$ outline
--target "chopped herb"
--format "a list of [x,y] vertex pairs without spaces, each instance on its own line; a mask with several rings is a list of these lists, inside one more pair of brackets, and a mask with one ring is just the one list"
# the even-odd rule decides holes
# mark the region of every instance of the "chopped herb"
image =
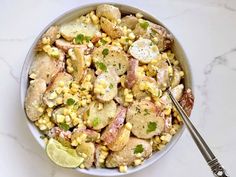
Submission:
[[109,49],[105,48],[106,49],[103,49],[102,53],[104,57],[109,54]]
[[75,100],[71,98],[67,99],[67,103],[66,101],[67,105],[69,105],[70,106],[74,104],[75,102]]
[[149,122],[148,125],[147,133],[148,133],[152,132],[156,130],[157,126],[156,122]]
[[41,135],[40,138],[43,139],[47,137],[45,135]]
[[83,44],[83,42],[84,38],[85,38],[83,34],[78,34],[75,38],[75,43],[78,44]]
[[141,145],[143,144],[140,144],[136,146],[134,150],[134,154],[142,153],[144,150],[143,146]]
[[89,36],[85,36],[84,38],[86,42],[89,42],[91,39],[91,37]]
[[86,90],[83,86],[80,90],[82,91]]
[[107,72],[107,68],[105,64],[101,62],[96,62],[97,67],[103,71]]
[[100,43],[101,41],[102,45],[104,45],[108,42],[106,40],[102,39],[100,39]]
[[94,118],[93,123],[93,127],[95,127],[99,124],[100,124],[101,121],[99,117],[95,117],[97,118]]
[[145,30],[148,28],[149,24],[147,21],[143,21],[145,22],[140,23],[140,27],[141,27]]
[[90,111],[88,109],[87,112],[86,111],[88,118],[90,115]]
[[121,69],[121,64],[119,62],[118,66],[119,64],[119,69]]
[[144,109],[144,116],[149,115],[150,114],[148,110],[146,109]]
[[65,131],[69,130],[69,128],[70,128],[68,124],[64,123],[61,123],[57,126],[59,126],[59,128],[63,129]]
[[129,40],[129,38],[126,38],[125,41],[128,42]]
[[110,83],[109,88],[112,89],[114,87],[112,83]]

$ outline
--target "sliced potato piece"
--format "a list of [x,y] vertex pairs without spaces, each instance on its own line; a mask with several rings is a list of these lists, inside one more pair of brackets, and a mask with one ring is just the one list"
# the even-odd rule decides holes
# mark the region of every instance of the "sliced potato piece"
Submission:
[[[182,96],[183,92],[184,86],[183,84],[180,84],[175,87],[171,89],[171,91],[173,95],[174,99],[175,98],[178,102]],[[164,93],[160,99],[160,102],[163,104],[167,106],[171,106],[172,104],[171,98],[170,100],[168,93],[167,95],[167,92],[164,92]]]
[[83,77],[84,72],[86,68],[85,67],[84,55],[84,51],[80,49],[76,48],[73,48],[73,49],[69,51],[69,55],[71,55],[71,63],[73,70],[72,75],[77,82],[79,82]]
[[116,113],[116,103],[113,101],[108,102],[103,104],[103,108],[102,109],[98,108],[101,107],[98,105],[102,103],[100,103],[95,101],[91,103],[89,110],[85,113],[84,118],[87,122],[87,125],[93,129],[96,130],[100,130],[108,125],[109,123],[114,117]]
[[124,148],[124,146],[128,143],[130,136],[130,134],[131,130],[126,127],[128,126],[123,126],[120,130],[115,140],[111,143],[107,145],[110,150],[115,151],[119,151]]
[[80,155],[84,154],[88,157],[85,158],[83,163],[87,169],[91,167],[92,167],[94,161],[95,147],[94,143],[88,142],[90,143],[82,143],[77,146],[76,149],[77,154]]
[[87,47],[86,45],[76,45],[69,42],[63,39],[57,39],[55,42],[56,47],[64,51],[64,52],[68,52],[68,50],[74,48],[78,48],[83,51],[84,51],[88,48]]
[[116,21],[121,18],[121,14],[119,10],[120,9],[112,5],[106,4],[101,4],[103,5],[99,5],[96,10],[96,15],[99,17],[105,17],[110,20],[115,21]]
[[131,58],[129,61],[129,67],[127,73],[127,79],[125,85],[126,83],[127,88],[131,89],[136,82],[137,80],[137,75],[136,71],[137,73],[138,64],[138,60]]
[[46,90],[46,84],[45,80],[41,79],[37,79],[30,83],[30,84],[27,90],[25,101],[25,107],[26,113],[28,117],[31,121],[35,121],[39,119],[39,117],[43,114],[45,106],[43,102],[43,95]]
[[181,72],[180,68],[176,67],[173,67],[173,76],[171,82],[171,88],[173,88],[178,85],[180,84],[181,78]]
[[117,38],[121,37],[123,34],[123,32],[120,26],[117,26],[117,25],[113,23],[109,20],[103,17],[101,17],[100,20],[100,24],[103,31],[109,36],[114,39]]
[[157,68],[158,66],[157,73],[157,84],[160,89],[165,90],[168,86],[169,88],[170,82],[169,71],[169,67],[167,63],[168,62],[163,61],[159,63],[158,62]]
[[40,52],[36,54],[35,58],[32,63],[29,72],[29,77],[32,79],[38,79],[40,78],[45,80],[47,84],[51,82],[52,78],[60,71],[64,70],[64,57],[62,56],[59,57],[59,59],[56,59],[52,58],[49,56],[44,52]]
[[136,25],[138,22],[138,21],[137,17],[136,17],[132,15],[128,15],[124,17],[121,19],[121,24],[119,25],[123,26],[127,26],[128,28],[133,30],[134,28],[135,30]]
[[158,115],[157,116],[158,111],[156,107],[152,102],[146,100],[142,100],[140,101],[135,101],[130,107],[127,112],[127,116],[126,121],[130,122],[132,125],[132,133],[139,138],[145,139],[149,139],[156,135],[160,134],[163,131],[164,127],[164,119]]
[[[112,100],[117,94],[118,90],[117,87],[118,81],[118,77],[117,73],[113,70],[107,70],[107,72],[104,72],[97,77],[94,83],[94,90],[97,99],[103,102],[108,102]],[[100,88],[99,89],[99,90],[96,89]]]
[[64,103],[63,102],[63,94],[56,89],[60,88],[60,84],[63,83],[64,87],[65,88],[69,88],[70,83],[72,82],[73,78],[70,74],[63,72],[59,72],[55,77],[52,82],[48,87],[43,97],[43,99],[44,103],[50,107],[51,107],[55,106],[59,104],[56,100],[59,98],[62,100],[60,104]]
[[[118,75],[122,75],[123,74],[127,71],[129,63],[129,60],[127,54],[120,48],[116,46],[106,45],[107,46],[102,46],[98,48],[95,48],[92,54],[92,56],[93,62],[94,62],[97,69],[99,68],[99,65],[96,65],[96,63],[101,63],[105,64],[105,65],[108,69],[109,67],[114,68]],[[108,51],[108,54],[104,56],[103,51]]]
[[159,54],[159,51],[157,47],[151,40],[147,39],[138,39],[130,46],[129,51],[132,56],[138,60],[143,63],[148,63],[157,58]]
[[106,166],[107,168],[111,168],[118,167],[122,165],[126,165],[128,166],[133,164],[136,158],[136,154],[140,153],[141,154],[141,158],[145,158],[149,157],[152,153],[152,147],[150,143],[148,141],[132,137],[131,136],[127,144],[121,151],[111,152],[109,156],[107,157],[106,162]]
[[43,47],[45,44],[44,45],[43,40],[50,40],[48,41],[49,43],[47,44],[51,45],[56,41],[58,33],[59,33],[59,27],[57,26],[51,26],[43,35],[39,41],[36,47],[36,50],[41,51],[42,51]]
[[102,140],[103,140],[105,145],[109,144],[115,141],[115,139],[116,139],[119,132],[124,123],[124,122],[126,115],[127,109],[121,106],[117,109],[117,113],[116,116],[112,121],[106,128],[102,134],[101,139]]
[[97,33],[99,32],[99,28],[91,23],[87,24],[83,22],[79,19],[76,20],[72,21],[71,21],[62,25],[61,24],[60,30],[60,34],[61,32],[62,37],[68,41],[72,41],[78,34],[83,34],[83,35],[92,37]]

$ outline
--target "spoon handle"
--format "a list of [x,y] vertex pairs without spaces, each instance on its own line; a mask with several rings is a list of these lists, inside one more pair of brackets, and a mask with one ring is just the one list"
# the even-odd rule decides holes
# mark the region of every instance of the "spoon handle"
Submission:
[[211,169],[213,173],[216,177],[229,177],[229,176],[226,172],[226,171],[223,167],[218,161],[215,156],[212,152],[209,147],[206,143],[205,141],[196,129],[183,109],[176,99],[173,96],[170,90],[167,90],[167,92],[169,95],[169,96],[176,108],[182,118],[184,123],[189,131],[194,141],[198,147],[203,156]]

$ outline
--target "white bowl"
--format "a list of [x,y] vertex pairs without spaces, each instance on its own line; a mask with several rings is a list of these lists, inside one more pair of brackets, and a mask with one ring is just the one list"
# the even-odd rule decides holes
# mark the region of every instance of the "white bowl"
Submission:
[[[97,5],[102,3],[97,3],[95,4],[90,4],[83,6],[75,8],[61,15],[46,26],[42,32],[38,35],[31,47],[27,55],[23,66],[21,75],[20,92],[21,101],[22,109],[24,109],[24,105],[25,97],[28,85],[28,74],[30,66],[34,57],[34,49],[37,43],[37,42],[50,26],[55,25],[59,25],[66,22],[71,20],[81,15],[83,15],[91,11],[96,9]],[[184,130],[183,126],[179,131],[165,147],[165,148],[158,152],[156,152],[140,166],[129,168],[126,174],[130,174],[138,171],[152,164],[158,160],[170,150],[176,143],[181,136]],[[177,39],[175,37],[175,40],[172,51],[173,50],[183,69],[185,73],[185,77],[184,80],[186,88],[192,88],[192,80],[191,76],[190,67],[188,63],[188,60],[183,49]],[[124,175],[124,173],[120,173],[117,169],[94,168],[88,169],[90,170],[76,168],[78,169],[75,169],[79,172],[86,174],[100,176],[117,176]],[[112,3],[108,3],[119,7],[120,11],[124,14],[130,14],[130,13],[134,14],[138,12],[142,13],[145,18],[153,22],[161,25],[165,27],[161,22],[146,12],[134,7],[129,6],[122,4]],[[32,122],[28,119],[26,115],[25,116],[27,120],[27,124],[31,132],[35,138],[42,148],[45,148],[45,143],[40,137],[41,133]]]

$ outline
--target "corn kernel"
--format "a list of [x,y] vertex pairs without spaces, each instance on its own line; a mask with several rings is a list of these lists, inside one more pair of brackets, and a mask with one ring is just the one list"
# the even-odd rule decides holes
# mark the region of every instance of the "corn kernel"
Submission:
[[58,104],[62,104],[63,102],[63,101],[62,97],[58,97],[56,100],[57,105]]
[[42,43],[45,45],[50,44],[50,38],[48,37],[43,37],[42,39]]
[[141,153],[137,153],[136,155],[135,153],[135,157],[140,158],[142,157],[142,154]]
[[43,124],[41,124],[40,126],[39,124],[39,129],[43,131],[47,129],[47,126]]
[[134,165],[137,166],[141,164],[143,162],[139,159],[135,159],[134,161]]
[[101,149],[104,151],[108,151],[109,149],[105,146],[101,146]]
[[99,163],[104,163],[105,161],[105,159],[99,158]]
[[132,32],[130,33],[129,33],[128,37],[130,37],[128,38],[132,40],[135,39],[135,36],[133,32]]
[[57,122],[60,123],[64,122],[65,118],[65,116],[61,115],[57,115],[56,118],[57,118]]
[[103,104],[102,103],[98,103],[98,110],[102,110],[103,108]]
[[184,72],[182,71],[180,71],[180,76],[183,77],[184,76]]
[[171,114],[171,108],[167,108],[169,109],[165,109],[164,114],[168,116],[169,115]]
[[155,37],[152,39],[154,43],[157,43],[158,42],[158,38],[156,37]]
[[122,173],[126,173],[127,171],[127,166],[122,166],[124,165],[120,166],[119,167],[119,171]]
[[138,18],[142,18],[144,16],[140,13],[136,13],[136,17]]
[[67,69],[68,73],[72,73],[74,71],[73,67],[69,66],[67,66]]
[[37,110],[42,113],[43,111],[44,113],[44,108],[40,107],[37,109]]
[[82,169],[86,168],[85,167],[84,163],[83,165],[82,163],[79,167]]
[[161,140],[159,136],[156,136],[154,139],[157,144],[161,143]]
[[36,75],[37,74],[33,73],[29,76],[31,79],[35,79],[36,77]]
[[128,121],[125,125],[125,128],[131,131],[132,127],[132,124],[129,122]]
[[98,24],[99,22],[99,18],[95,15],[91,15],[92,22],[95,24]]

